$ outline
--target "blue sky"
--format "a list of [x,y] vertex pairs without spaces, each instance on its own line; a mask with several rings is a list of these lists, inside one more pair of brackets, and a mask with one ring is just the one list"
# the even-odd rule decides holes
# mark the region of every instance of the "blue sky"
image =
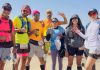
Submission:
[[94,8],[98,9],[99,13],[100,11],[100,0],[0,0],[0,9],[2,5],[7,2],[11,3],[11,4],[13,8],[13,10],[11,14],[11,18],[15,17],[16,16],[20,15],[20,10],[23,5],[27,4],[31,6],[32,10],[36,10],[35,9],[40,11],[41,13],[41,20],[45,18],[45,11],[48,9],[52,9],[54,17],[56,17],[60,20],[62,20],[62,19],[58,14],[58,12],[64,12],[66,16],[68,19],[68,21],[73,14],[78,14],[82,21],[85,26],[89,21],[89,18],[87,14],[89,9]]

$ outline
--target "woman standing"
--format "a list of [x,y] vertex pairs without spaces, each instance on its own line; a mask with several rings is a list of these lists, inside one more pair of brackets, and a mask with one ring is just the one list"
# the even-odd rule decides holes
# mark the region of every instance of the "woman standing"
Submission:
[[65,43],[66,41],[66,45],[68,53],[68,63],[67,70],[72,70],[73,61],[74,57],[75,54],[76,56],[76,58],[77,70],[82,70],[81,63],[84,50],[83,52],[83,50],[79,50],[79,48],[83,46],[84,42],[84,39],[74,32],[74,28],[77,28],[75,27],[79,28],[79,29],[83,34],[85,31],[85,30],[79,17],[77,16],[79,15],[74,15],[70,18],[70,22],[69,25],[66,29],[66,37],[65,37],[66,39]]
[[50,49],[51,51],[52,65],[52,70],[57,70],[55,69],[56,63],[56,59],[58,56],[59,70],[62,70],[62,58],[60,56],[58,51],[60,50],[61,42],[62,44],[61,39],[64,38],[64,32],[65,32],[63,28],[57,24],[59,24],[59,22],[57,18],[54,18],[52,19],[53,29],[50,30],[49,28],[47,32],[47,38],[49,36],[50,37],[51,45]]
[[82,34],[78,28],[75,28],[74,31],[78,34],[85,39],[85,43],[83,44],[85,44],[85,48],[89,49],[89,55],[87,59],[85,70],[92,70],[92,68],[96,61],[98,57],[98,54],[100,54],[100,38],[98,37],[100,37],[99,33],[100,35],[99,31],[100,25],[100,20],[98,16],[98,11],[96,9],[92,9],[88,12],[89,18],[90,16],[90,21],[91,21],[87,28],[85,36],[83,33]]

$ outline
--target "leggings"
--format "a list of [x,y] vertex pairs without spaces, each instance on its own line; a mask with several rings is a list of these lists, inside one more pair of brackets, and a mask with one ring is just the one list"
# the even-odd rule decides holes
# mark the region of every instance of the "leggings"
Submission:
[[52,62],[52,70],[57,70],[55,68],[56,64],[56,60],[58,56],[59,69],[60,70],[62,70],[62,58],[59,57],[58,52],[57,50],[51,50],[51,54]]

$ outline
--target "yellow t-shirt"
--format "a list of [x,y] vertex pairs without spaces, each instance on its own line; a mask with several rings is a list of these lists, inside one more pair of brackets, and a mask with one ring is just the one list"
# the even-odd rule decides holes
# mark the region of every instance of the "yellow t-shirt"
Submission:
[[46,31],[47,33],[48,28],[52,27],[52,23],[51,25],[52,21],[51,19],[46,19],[43,21],[44,25],[43,32],[44,30],[43,35],[46,36]]
[[[29,43],[29,38],[27,32],[27,28],[26,30],[26,33],[22,34],[20,34],[16,33],[15,36],[15,42],[21,44],[25,44]],[[22,25],[22,22],[20,18],[19,17],[15,17],[13,20],[14,28],[21,29]],[[27,19],[25,18],[23,18],[24,22],[27,22]],[[28,18],[28,20],[31,24],[31,19]],[[27,27],[27,25],[26,23],[26,29]]]
[[31,30],[29,31],[37,30],[37,35],[35,34],[30,35],[30,39],[37,41],[38,41],[42,40],[43,32],[43,22],[41,21],[37,21],[39,22],[32,21],[31,26]]

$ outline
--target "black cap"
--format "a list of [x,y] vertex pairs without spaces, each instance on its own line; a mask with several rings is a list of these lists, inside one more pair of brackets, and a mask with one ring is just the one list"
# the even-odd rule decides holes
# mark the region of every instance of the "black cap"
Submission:
[[59,21],[58,20],[57,18],[53,18],[52,21],[53,22],[55,23]]
[[90,9],[88,13],[89,14],[91,13],[89,12],[94,12],[98,14],[98,13],[97,9]]
[[12,9],[11,4],[9,3],[5,3],[2,7],[4,10],[11,11]]
[[79,15],[75,14],[71,17],[71,19],[76,18],[78,18],[78,16]]

